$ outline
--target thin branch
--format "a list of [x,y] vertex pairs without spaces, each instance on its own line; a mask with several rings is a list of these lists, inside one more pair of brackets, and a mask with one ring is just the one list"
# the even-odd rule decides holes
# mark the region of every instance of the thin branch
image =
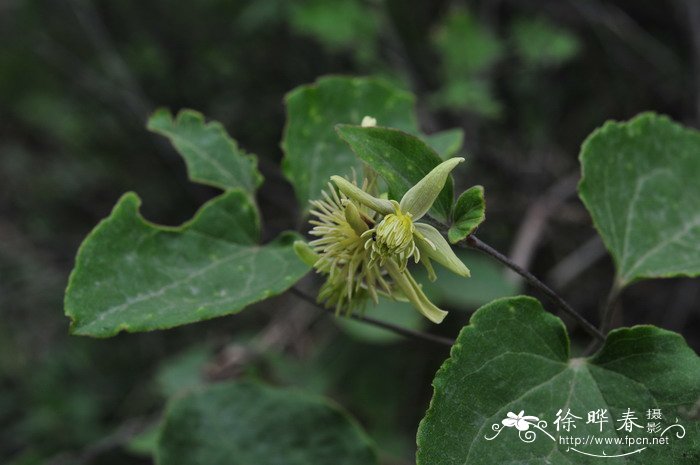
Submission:
[[[524,268],[528,268],[533,256],[539,245],[549,219],[554,212],[565,203],[568,198],[576,192],[576,188],[580,175],[578,171],[565,177],[551,187],[528,208],[517,232],[509,255],[513,262]],[[510,279],[520,280],[517,276],[511,274]]]
[[[435,343],[449,347],[454,346],[455,340],[448,338],[427,333],[412,330],[405,328],[386,322],[369,317],[364,316],[353,313],[348,316],[357,321],[373,325],[388,330],[405,337]],[[317,303],[313,297],[295,287],[291,287],[289,292],[313,306],[326,312],[334,314],[332,310],[328,309]]]
[[[616,306],[622,287],[616,279],[613,283],[603,306],[601,309],[601,331],[605,334],[607,334],[612,324]],[[583,353],[583,356],[590,356],[601,347],[601,341],[592,341],[586,348]]]
[[471,235],[459,244],[465,245],[487,254],[491,256],[522,276],[533,286],[540,290],[552,300],[563,311],[574,319],[589,333],[598,340],[605,340],[605,335],[578,313],[560,296],[550,288],[529,272],[521,267],[499,252],[473,235]]
[[610,330],[617,305],[618,298],[622,289],[622,287],[616,278],[615,279],[607,297],[603,308],[601,312],[601,330],[605,335]]
[[74,453],[62,453],[49,459],[45,465],[80,465],[92,463],[102,455],[110,451],[123,446],[136,436],[157,424],[157,419],[150,417],[144,417],[142,418],[133,418],[125,422],[114,430],[112,433],[105,436],[81,451]]
[[599,235],[595,234],[588,240],[575,250],[570,253],[554,266],[550,270],[546,275],[546,282],[550,283],[556,288],[561,289],[565,288],[575,280],[580,275],[587,270],[606,255],[606,249]]

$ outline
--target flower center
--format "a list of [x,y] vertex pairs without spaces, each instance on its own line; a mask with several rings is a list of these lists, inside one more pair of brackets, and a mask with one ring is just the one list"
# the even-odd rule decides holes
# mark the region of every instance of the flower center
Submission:
[[380,256],[385,257],[389,255],[400,255],[406,252],[411,252],[414,246],[414,241],[413,236],[415,228],[411,213],[404,213],[397,209],[396,213],[386,215],[377,226],[375,231],[374,240],[374,248]]

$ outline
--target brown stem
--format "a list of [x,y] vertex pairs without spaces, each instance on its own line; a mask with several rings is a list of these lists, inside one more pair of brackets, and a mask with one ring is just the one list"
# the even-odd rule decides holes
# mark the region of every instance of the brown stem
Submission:
[[[412,330],[405,328],[386,322],[372,318],[353,313],[348,316],[355,320],[382,328],[388,330],[405,337],[435,343],[449,347],[454,346],[455,340],[448,338],[427,333]],[[329,313],[334,314],[332,310],[328,309],[317,303],[314,298],[297,288],[293,287],[288,290],[289,292],[313,306]]]
[[466,245],[489,255],[502,263],[523,277],[533,286],[540,290],[546,295],[563,311],[574,319],[590,334],[597,339],[601,341],[605,339],[604,334],[578,313],[560,296],[550,288],[529,272],[510,260],[510,259],[479,239],[475,235],[470,235],[463,241],[458,244],[462,245]]

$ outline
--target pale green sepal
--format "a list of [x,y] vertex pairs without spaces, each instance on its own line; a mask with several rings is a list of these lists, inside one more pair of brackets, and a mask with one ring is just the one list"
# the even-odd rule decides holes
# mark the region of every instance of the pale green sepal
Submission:
[[432,282],[436,281],[437,277],[432,265],[429,255],[429,251],[433,250],[431,246],[424,240],[417,240],[416,245],[419,250],[420,254],[420,263],[425,267],[428,274],[428,279]]
[[[420,233],[415,235],[418,244],[424,244],[420,250],[422,256],[424,248],[428,257],[436,261],[457,274],[466,277],[470,276],[469,270],[459,258],[457,257],[448,243],[436,228],[430,225],[423,223],[415,223],[416,231]],[[426,240],[430,242],[425,244]],[[435,246],[431,247],[430,243]]]
[[407,191],[401,200],[400,205],[402,210],[412,214],[414,221],[425,215],[437,198],[443,188],[450,173],[458,164],[465,160],[461,157],[455,157],[441,163],[434,168],[424,177],[420,181]]
[[360,236],[369,229],[367,223],[363,220],[359,211],[355,204],[351,202],[347,202],[347,204],[345,207],[345,216],[346,220],[357,234]]
[[410,273],[406,272],[405,275],[408,280],[415,291],[418,298],[421,303],[424,307],[429,309],[434,314],[439,315],[439,321],[431,320],[439,324],[449,312],[442,310],[432,303],[423,291],[421,286]]
[[297,256],[306,264],[313,267],[320,257],[308,244],[306,241],[298,240],[293,243],[293,249]]
[[391,259],[386,261],[386,267],[389,274],[411,304],[423,315],[431,321],[440,324],[448,313],[440,309],[429,301],[418,284],[414,281],[407,270],[401,271],[398,265]]
[[340,176],[335,175],[330,177],[341,192],[342,192],[348,197],[359,202],[364,205],[381,214],[386,215],[394,212],[394,208],[390,201],[376,198],[365,192],[357,186]]
[[388,293],[380,289],[377,289],[377,294],[389,299],[399,302],[406,303],[410,303],[409,299],[405,295],[400,289],[392,289],[392,293]]

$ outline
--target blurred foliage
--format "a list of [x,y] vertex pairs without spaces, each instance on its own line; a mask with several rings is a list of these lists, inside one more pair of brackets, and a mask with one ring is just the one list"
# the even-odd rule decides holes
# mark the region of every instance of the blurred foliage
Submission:
[[[168,224],[181,224],[213,191],[187,182],[184,164],[168,145],[143,129],[147,116],[159,106],[194,108],[223,123],[246,150],[259,154],[266,183],[257,196],[265,220],[264,241],[300,224],[292,192],[279,173],[284,93],[323,74],[381,75],[417,93],[419,102],[431,101],[431,108],[418,107],[423,131],[430,133],[455,126],[464,128],[469,167],[458,174],[456,193],[477,182],[486,188],[488,221],[478,231],[502,249],[507,249],[528,206],[552,183],[576,169],[578,148],[585,135],[607,118],[627,118],[649,108],[697,125],[695,55],[691,38],[693,29],[683,3],[664,4],[621,0],[568,3],[422,1],[212,0],[174,5],[164,1],[19,0],[0,4],[0,462],[7,464],[148,464],[149,436],[164,404],[164,396],[219,377],[257,378],[332,396],[361,420],[381,449],[383,464],[413,464],[415,429],[431,395],[430,380],[446,353],[442,348],[404,340],[386,341],[380,346],[363,342],[313,313],[293,342],[273,338],[276,323],[291,331],[291,322],[275,320],[282,313],[293,317],[303,304],[290,295],[252,312],[176,330],[124,336],[107,341],[67,337],[68,320],[62,315],[62,293],[79,242],[98,221],[107,215],[122,191],[134,190],[142,194],[145,218]],[[632,287],[622,300],[636,307],[635,322],[661,323],[681,332],[698,349],[697,283],[672,281],[653,285],[650,292]],[[551,225],[531,267],[540,276],[592,235],[589,220],[577,202],[569,202]],[[499,269],[477,257],[466,259],[473,273],[472,290],[450,286],[438,291],[448,306],[470,311],[488,296],[516,292]],[[580,275],[566,298],[593,318],[613,271],[606,259]],[[232,372],[220,369],[231,344],[252,355]],[[452,312],[450,321],[430,331],[454,337],[469,313]],[[660,295],[675,302],[667,316],[651,312]]]
[[512,26],[512,41],[515,52],[525,64],[533,66],[554,66],[563,64],[567,61],[574,58],[579,51],[580,44],[575,34],[557,26],[545,18],[519,18]]
[[490,70],[500,60],[504,53],[503,43],[472,15],[465,10],[454,10],[445,19],[435,34],[434,42],[442,63],[442,77],[445,86],[436,92],[432,100],[436,107],[456,110],[465,109],[486,117],[497,117],[501,111],[501,106],[493,95],[492,84],[488,76]]
[[364,2],[356,0],[339,0],[331,2],[322,0],[306,0],[291,5],[290,24],[294,31],[303,36],[309,36],[316,39],[331,52],[351,52],[359,64],[366,65],[376,65],[378,56],[378,34],[380,26],[380,17],[372,12],[373,5],[369,2]]

